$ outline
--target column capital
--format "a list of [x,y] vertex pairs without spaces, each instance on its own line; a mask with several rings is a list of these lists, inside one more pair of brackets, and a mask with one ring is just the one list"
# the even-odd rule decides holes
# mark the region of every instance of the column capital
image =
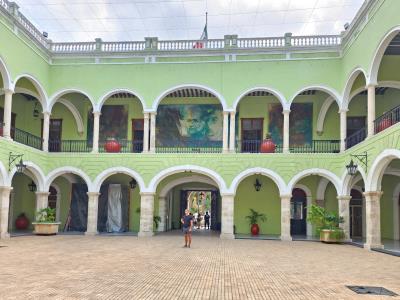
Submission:
[[229,114],[232,116],[236,116],[236,111],[229,111]]
[[34,195],[39,196],[49,196],[50,194],[50,192],[39,191],[34,193],[36,194]]
[[383,191],[367,191],[362,194],[366,197],[377,197],[378,199],[383,195]]
[[153,112],[149,112],[150,117],[158,115],[157,114],[157,112],[155,111],[151,111]]
[[340,108],[338,112],[339,113],[347,113],[349,110],[346,108]]
[[42,113],[45,117],[46,116],[50,117],[51,116],[51,112],[47,111],[43,111]]
[[101,112],[99,111],[93,111],[93,115],[95,116],[99,116],[97,117],[101,116]]
[[370,82],[372,83],[367,83],[365,87],[366,89],[371,88],[376,88],[378,85],[378,83],[374,82]]
[[284,114],[290,114],[291,110],[289,109],[284,109],[282,110],[282,114],[286,115]]
[[280,196],[281,200],[291,199],[292,197],[292,195],[290,194],[281,194]]
[[224,109],[223,113],[224,117],[226,114],[226,116],[230,114],[232,112],[230,111],[225,111]]
[[6,94],[13,94],[14,92],[14,90],[10,88],[4,88],[2,89],[5,95]]
[[90,197],[97,197],[101,195],[101,193],[97,192],[87,192],[87,195]]
[[10,193],[13,189],[13,187],[11,186],[0,186],[0,191],[10,191]]
[[338,201],[339,200],[349,201],[353,198],[349,195],[340,195],[338,196],[337,197]]
[[235,197],[235,193],[223,192],[225,193],[220,193],[221,197]]
[[154,192],[140,192],[140,194],[139,192],[140,196],[153,196],[154,197],[156,193]]

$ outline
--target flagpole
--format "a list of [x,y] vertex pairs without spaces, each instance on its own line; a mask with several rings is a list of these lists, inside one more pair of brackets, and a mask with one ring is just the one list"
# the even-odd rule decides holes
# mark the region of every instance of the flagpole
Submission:
[[208,20],[208,12],[206,12],[206,26],[207,28]]

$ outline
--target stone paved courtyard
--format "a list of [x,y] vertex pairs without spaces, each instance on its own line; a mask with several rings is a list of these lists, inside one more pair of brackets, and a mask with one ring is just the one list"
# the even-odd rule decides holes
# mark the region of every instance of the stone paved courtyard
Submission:
[[193,245],[191,249],[182,248],[182,237],[176,234],[159,235],[151,239],[141,239],[131,236],[64,236],[42,237],[31,236],[19,237],[0,242],[0,259],[0,299],[7,299],[392,299],[396,297],[356,295],[344,285],[361,285],[384,286],[400,295],[400,258],[374,252],[370,252],[348,245],[327,245],[315,242],[292,242],[245,240],[225,241],[213,236],[195,236]]

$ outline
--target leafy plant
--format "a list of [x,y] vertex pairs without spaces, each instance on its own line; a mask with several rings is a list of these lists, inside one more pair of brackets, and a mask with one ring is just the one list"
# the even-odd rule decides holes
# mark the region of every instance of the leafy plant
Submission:
[[343,218],[336,213],[327,211],[327,210],[317,205],[311,205],[308,209],[307,221],[316,226],[317,233],[322,232],[320,231],[325,229],[333,231],[331,233],[334,238],[339,239],[344,238],[344,234],[343,230],[339,226],[339,224],[344,222]]
[[37,222],[46,223],[50,223],[55,222],[56,218],[56,210],[52,208],[48,207],[40,210],[36,213],[36,220]]
[[260,221],[265,222],[267,219],[266,215],[264,213],[260,213],[252,209],[250,209],[250,215],[249,215],[245,217],[248,221],[250,225],[257,224],[258,224],[258,220],[262,220]]

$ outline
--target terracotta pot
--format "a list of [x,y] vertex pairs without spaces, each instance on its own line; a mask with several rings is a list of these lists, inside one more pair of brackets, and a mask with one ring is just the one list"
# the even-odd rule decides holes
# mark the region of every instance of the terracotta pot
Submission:
[[56,235],[58,231],[58,228],[61,223],[60,222],[48,223],[33,222],[32,224],[34,225],[34,233],[37,235]]
[[252,224],[251,229],[251,233],[254,237],[255,236],[259,234],[259,228],[258,224]]
[[121,149],[121,145],[117,140],[113,139],[108,139],[110,140],[107,140],[104,146],[105,151],[109,153],[119,153]]
[[389,118],[385,118],[381,120],[378,125],[378,132],[380,132],[384,130],[392,125],[391,119]]
[[16,229],[21,230],[25,230],[27,229],[29,225],[29,221],[25,214],[21,214],[16,220],[15,223]]
[[276,146],[274,142],[273,142],[271,138],[267,137],[264,139],[261,145],[260,150],[261,153],[275,153],[275,150]]
[[320,231],[320,241],[327,243],[340,243],[344,241],[340,238],[337,238],[334,234],[334,230],[324,229]]

